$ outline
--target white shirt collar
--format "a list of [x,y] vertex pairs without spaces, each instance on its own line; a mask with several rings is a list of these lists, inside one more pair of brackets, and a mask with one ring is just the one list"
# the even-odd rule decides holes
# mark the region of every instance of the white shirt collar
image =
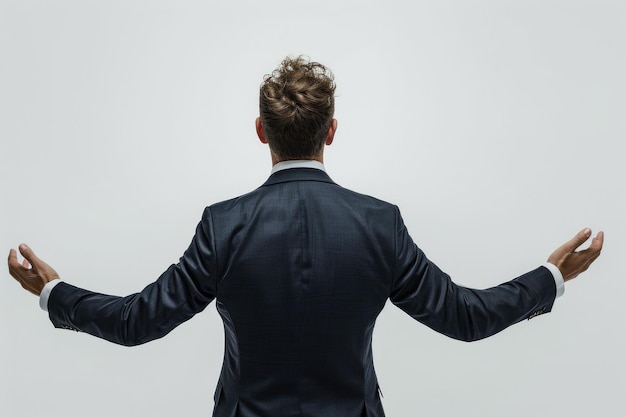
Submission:
[[286,161],[279,162],[272,167],[271,174],[282,170],[294,168],[312,168],[321,170],[325,172],[325,167],[321,162],[314,160],[290,160]]

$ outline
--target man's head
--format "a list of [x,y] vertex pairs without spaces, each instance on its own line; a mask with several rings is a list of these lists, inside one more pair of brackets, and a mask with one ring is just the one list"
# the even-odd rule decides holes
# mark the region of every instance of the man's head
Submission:
[[321,158],[324,144],[330,145],[337,125],[334,119],[334,95],[335,87],[333,74],[324,66],[316,62],[312,62],[302,57],[286,58],[277,69],[265,77],[260,89],[260,117],[256,121],[258,135],[262,142],[269,144],[275,161],[302,159]]

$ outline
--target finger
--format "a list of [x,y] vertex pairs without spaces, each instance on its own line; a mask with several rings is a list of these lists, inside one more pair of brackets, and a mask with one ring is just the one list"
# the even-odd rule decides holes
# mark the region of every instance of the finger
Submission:
[[17,254],[15,250],[11,248],[8,257],[8,264],[10,268],[12,265],[19,264],[17,260]]
[[17,253],[14,249],[10,249],[8,260],[8,264],[10,272],[15,273],[19,270],[21,272],[23,267],[20,263],[17,258]]
[[25,271],[23,267],[19,262],[17,258],[17,252],[12,248],[9,253],[8,262],[9,272],[11,276],[19,282],[22,283],[21,277],[24,271]]
[[579,253],[594,257],[594,260],[600,254],[603,244],[604,236],[604,232],[599,232],[592,240],[592,242],[589,247],[583,250],[579,251]]
[[580,231],[569,241],[562,245],[561,249],[565,250],[567,252],[573,252],[586,241],[591,235],[591,229],[585,228]]
[[30,262],[29,264],[28,260],[24,259],[22,263],[22,266],[26,269],[30,269],[31,267]]
[[17,259],[17,254],[15,250],[11,248],[9,253],[8,260],[8,265],[10,274],[14,277],[15,277],[16,272],[16,268],[17,268],[21,267]]
[[603,246],[604,238],[604,233],[605,232],[601,231],[592,239],[592,242],[589,248],[590,249],[597,252],[600,252]]
[[40,265],[41,261],[40,260],[35,254],[30,247],[29,247],[25,244],[20,244],[19,247],[20,252],[24,258],[28,261],[34,270],[36,270],[38,265]]
[[554,260],[553,263],[558,262],[566,255],[569,253],[573,253],[576,249],[586,241],[590,235],[591,231],[589,228],[585,228],[577,233],[574,237],[560,246],[550,255],[549,260]]

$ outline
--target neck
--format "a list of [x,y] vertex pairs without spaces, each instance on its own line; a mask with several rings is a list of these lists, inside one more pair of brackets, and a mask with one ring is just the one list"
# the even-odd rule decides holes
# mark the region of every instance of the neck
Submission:
[[320,152],[320,154],[308,157],[299,158],[295,159],[284,159],[278,158],[272,151],[271,156],[272,162],[272,166],[276,165],[277,163],[292,160],[314,160],[319,162],[323,164],[323,152]]

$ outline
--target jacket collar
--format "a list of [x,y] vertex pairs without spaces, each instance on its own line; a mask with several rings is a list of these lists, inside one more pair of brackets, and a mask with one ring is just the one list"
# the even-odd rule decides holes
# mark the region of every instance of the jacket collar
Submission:
[[333,180],[325,173],[327,172],[314,168],[291,168],[278,171],[272,174],[262,186],[268,186],[286,182],[301,181],[314,181],[335,184]]

